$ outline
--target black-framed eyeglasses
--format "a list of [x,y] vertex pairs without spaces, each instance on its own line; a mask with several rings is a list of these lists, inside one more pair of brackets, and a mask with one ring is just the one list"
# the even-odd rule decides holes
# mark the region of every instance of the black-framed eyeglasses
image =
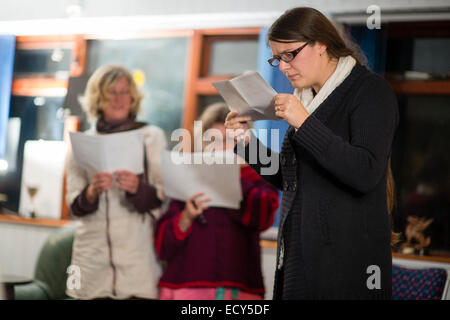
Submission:
[[275,67],[279,66],[281,60],[287,63],[292,61],[301,50],[306,47],[309,43],[307,41],[305,44],[298,48],[294,50],[289,52],[285,52],[279,55],[276,55],[269,59],[268,58],[268,62],[271,66]]

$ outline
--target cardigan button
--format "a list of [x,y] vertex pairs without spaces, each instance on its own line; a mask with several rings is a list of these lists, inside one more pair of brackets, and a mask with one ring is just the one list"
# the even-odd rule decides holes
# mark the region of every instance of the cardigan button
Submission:
[[292,165],[296,165],[297,162],[295,157],[293,157],[292,161]]
[[292,184],[292,191],[296,191],[297,187],[297,184],[295,180]]
[[289,191],[289,185],[287,181],[286,180],[283,184],[283,191]]
[[281,155],[281,159],[279,160],[281,160],[281,164],[284,166],[286,163],[286,157],[283,155]]

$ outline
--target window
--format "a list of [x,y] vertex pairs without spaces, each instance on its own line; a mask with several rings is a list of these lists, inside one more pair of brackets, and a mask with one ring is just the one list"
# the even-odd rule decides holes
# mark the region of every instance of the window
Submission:
[[257,69],[259,28],[234,28],[231,29],[196,30],[191,41],[189,80],[186,87],[185,110],[183,121],[183,127],[189,130],[192,130],[193,123],[208,104],[219,101],[223,101],[216,90],[211,83],[217,81],[229,79],[244,72]]
[[90,76],[97,68],[105,64],[113,63],[123,65],[133,73],[140,90],[144,96],[141,106],[140,120],[158,126],[165,131],[167,140],[169,141],[171,132],[176,129],[181,127],[181,122],[183,111],[183,99],[187,65],[188,37],[174,34],[172,37],[119,40],[98,39],[89,41],[88,46],[88,61],[87,72]]

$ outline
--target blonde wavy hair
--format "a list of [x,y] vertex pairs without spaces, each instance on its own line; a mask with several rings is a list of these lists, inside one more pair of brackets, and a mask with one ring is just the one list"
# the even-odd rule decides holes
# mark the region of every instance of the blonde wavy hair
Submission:
[[120,79],[124,77],[128,80],[131,98],[130,111],[130,118],[136,118],[137,114],[139,113],[143,96],[140,92],[134,80],[130,71],[121,65],[109,64],[97,69],[88,80],[84,94],[78,98],[81,105],[90,120],[100,117],[103,111],[107,108],[109,100],[108,93],[109,88],[115,84]]

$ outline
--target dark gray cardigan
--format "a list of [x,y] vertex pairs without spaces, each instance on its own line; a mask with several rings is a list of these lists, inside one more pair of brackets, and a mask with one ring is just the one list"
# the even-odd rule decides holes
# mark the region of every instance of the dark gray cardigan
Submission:
[[[307,119],[296,132],[292,126],[287,129],[279,156],[281,170],[274,175],[261,176],[283,191],[277,246],[277,266],[280,265],[281,238],[286,243],[298,245],[295,241],[301,240],[301,266],[305,276],[303,286],[299,290],[299,297],[311,299],[391,299],[392,261],[390,242],[390,225],[386,201],[386,182],[387,164],[395,131],[399,122],[398,108],[395,95],[388,83],[378,75],[357,64],[348,76]],[[289,238],[283,237],[283,230],[286,219],[293,209],[300,211],[301,218],[293,221],[302,221],[293,229],[299,232],[297,239],[291,231]],[[282,279],[291,277],[278,268],[275,275],[274,299],[282,298]],[[369,289],[366,283],[373,284],[374,273],[370,267],[374,265],[379,267],[381,288]],[[249,161],[249,148],[238,144],[234,151]],[[250,165],[259,173],[264,165],[259,162]],[[262,148],[261,153],[271,154],[258,140],[258,148]],[[293,270],[292,266],[283,265],[284,270]],[[292,259],[284,259],[293,264],[300,263]],[[288,298],[296,298],[295,294]]]

